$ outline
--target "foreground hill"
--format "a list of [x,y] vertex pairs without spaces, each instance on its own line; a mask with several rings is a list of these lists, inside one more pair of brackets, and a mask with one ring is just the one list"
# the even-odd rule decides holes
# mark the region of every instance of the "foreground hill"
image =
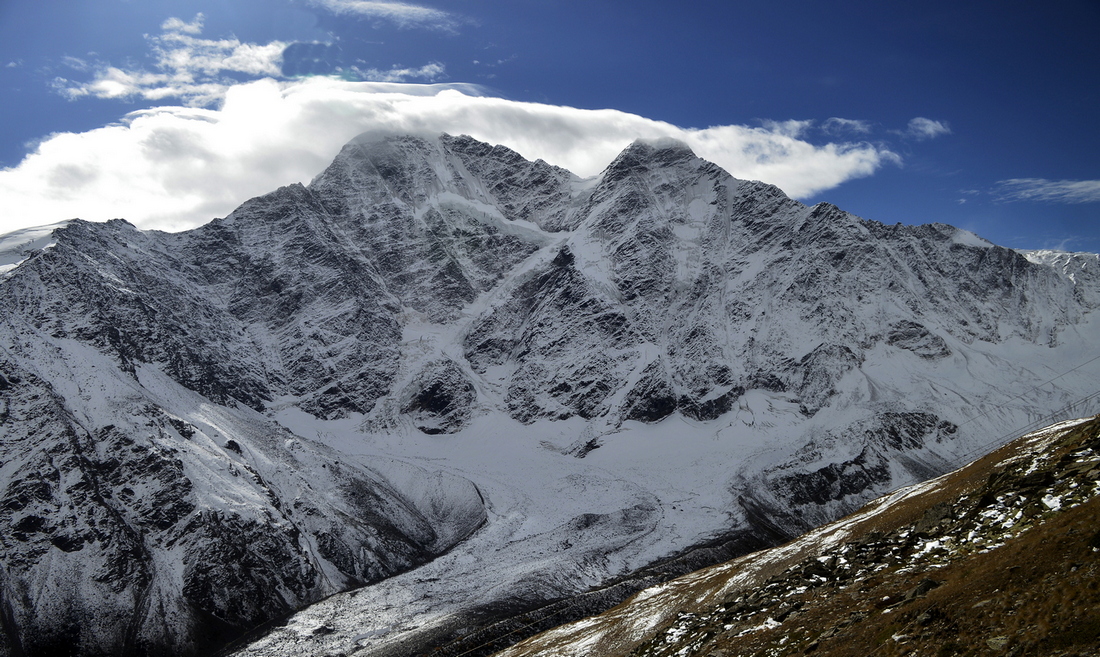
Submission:
[[[1019,427],[1100,389],[1095,345],[1100,343],[1100,263],[1096,254],[1019,253],[947,225],[884,226],[823,203],[808,208],[770,185],[736,179],[675,141],[636,142],[591,180],[468,137],[405,135],[354,139],[310,184],[283,187],[195,230],[173,234],[139,231],[122,219],[100,224],[74,220],[48,234],[29,231],[0,239],[0,549],[1,654],[200,654],[302,609],[255,646],[259,652],[295,655],[358,651],[400,655],[429,650],[487,624],[645,573],[595,601],[605,606],[662,577],[792,538],[906,482],[940,474]],[[643,568],[680,555],[673,573]]]
[[500,653],[499,657],[629,655],[633,656],[820,655],[1092,655],[1100,642],[1100,417],[1096,418],[1063,422],[1022,437],[954,473],[896,491],[841,520],[815,530],[786,545],[745,556],[644,591],[605,614],[546,632]]

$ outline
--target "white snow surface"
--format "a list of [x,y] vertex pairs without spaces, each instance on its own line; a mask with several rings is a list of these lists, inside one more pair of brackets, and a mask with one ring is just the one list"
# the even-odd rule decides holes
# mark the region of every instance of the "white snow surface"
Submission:
[[59,222],[54,224],[17,230],[0,235],[0,280],[3,280],[8,272],[12,271],[27,258],[29,253],[42,250],[52,245],[52,235],[54,230],[67,224],[69,222]]

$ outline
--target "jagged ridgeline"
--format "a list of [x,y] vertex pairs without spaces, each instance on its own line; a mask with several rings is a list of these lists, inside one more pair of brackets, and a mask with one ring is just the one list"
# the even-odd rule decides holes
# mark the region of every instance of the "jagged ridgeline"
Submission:
[[[636,142],[591,180],[465,136],[359,138],[307,186],[292,185],[247,202],[228,216],[181,234],[141,231],[124,221],[71,221],[0,267],[0,655],[201,654],[333,593],[369,584],[384,588],[394,575],[474,544],[464,540],[493,519],[486,506],[525,499],[497,517],[575,529],[567,560],[509,547],[542,539],[535,530],[500,530],[498,549],[510,607],[563,596],[735,529],[774,542],[836,517],[895,484],[942,473],[961,455],[1100,388],[1100,375],[1081,366],[1097,343],[1100,272],[1095,254],[1017,253],[947,225],[885,226],[822,204],[807,208],[768,184],[737,180],[676,142]],[[530,492],[560,471],[541,491],[581,491],[598,474],[633,492],[616,507],[593,494],[570,506]],[[668,475],[671,444],[706,448],[721,476]],[[461,467],[434,454],[456,440],[482,451]],[[492,568],[451,585],[451,591],[486,591]],[[520,466],[557,458],[534,477]],[[499,538],[482,530],[480,546]]]

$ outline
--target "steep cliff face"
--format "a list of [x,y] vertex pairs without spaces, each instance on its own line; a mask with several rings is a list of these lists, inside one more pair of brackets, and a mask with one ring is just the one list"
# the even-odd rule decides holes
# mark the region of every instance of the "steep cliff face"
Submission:
[[[975,340],[998,343],[1016,339],[1047,345],[1095,305],[1070,277],[947,225],[889,227],[864,221],[825,203],[808,209],[767,185],[736,180],[680,145],[635,143],[608,167],[586,204],[584,219],[555,257],[514,287],[466,336],[466,358],[481,372],[507,364],[513,367],[506,380],[513,415],[522,420],[570,415],[659,420],[675,410],[703,422],[727,413],[746,388],[763,388],[794,393],[808,415],[837,401],[836,383],[865,363],[868,352],[881,347],[903,350],[933,361],[952,355],[945,336],[967,345]],[[634,410],[643,391],[663,400],[651,407]],[[619,392],[640,387],[624,399]]]
[[82,366],[88,370],[56,387],[7,359],[0,363],[2,381],[0,522],[3,527],[5,638],[10,654],[185,654],[202,654],[251,628],[341,590],[378,580],[430,559],[476,529],[486,517],[475,487],[451,476],[444,491],[425,496],[400,491],[383,476],[289,432],[244,407],[218,407],[159,373],[138,365],[134,377],[115,369],[109,358],[71,342],[55,356],[39,353],[36,364],[54,369],[53,376]]
[[[120,219],[100,225],[74,220],[52,231],[0,239],[0,464],[4,622],[10,652],[41,655],[68,641],[88,655],[199,651],[339,590],[380,581],[346,602],[347,625],[328,620],[275,650],[326,650],[345,641],[408,647],[409,632],[438,637],[465,627],[469,610],[513,609],[569,595],[698,543],[736,531],[788,537],[842,514],[897,483],[944,472],[959,456],[1097,389],[1100,374],[1081,366],[1099,334],[1100,271],[1092,254],[1016,253],[948,225],[884,226],[822,204],[807,208],[767,184],[737,180],[676,142],[635,142],[593,180],[466,137],[359,137],[307,186],[292,185],[247,202],[231,214],[187,233],[141,232]],[[387,619],[401,607],[409,617],[361,640],[363,618]],[[456,547],[446,558],[395,579],[386,579]]]
[[54,233],[55,243],[11,271],[0,292],[4,313],[0,429],[5,603],[10,612],[6,638],[13,654],[52,654],[63,647],[85,654],[199,654],[326,595],[381,579],[429,560],[475,530],[486,518],[476,487],[461,478],[420,470],[423,477],[442,476],[447,481],[433,493],[399,490],[381,473],[303,438],[259,414],[287,396],[318,417],[339,417],[353,410],[367,410],[388,388],[397,366],[398,305],[358,252],[352,252],[323,220],[307,189],[291,187],[257,200],[205,230],[183,235],[141,233],[121,220],[102,225],[73,222]]

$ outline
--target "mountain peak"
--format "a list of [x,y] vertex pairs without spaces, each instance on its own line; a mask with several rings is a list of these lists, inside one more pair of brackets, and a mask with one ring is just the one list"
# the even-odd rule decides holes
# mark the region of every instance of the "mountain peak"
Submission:
[[639,168],[646,169],[673,166],[697,159],[696,155],[688,145],[681,141],[666,136],[654,139],[638,139],[633,142],[617,156],[607,168],[605,173],[625,172]]

